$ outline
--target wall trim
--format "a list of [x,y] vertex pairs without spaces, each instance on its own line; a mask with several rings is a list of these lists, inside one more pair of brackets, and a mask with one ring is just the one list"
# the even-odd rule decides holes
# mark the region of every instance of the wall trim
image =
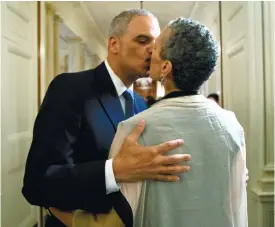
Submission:
[[251,191],[253,193],[253,197],[262,203],[274,203],[274,191],[272,192],[265,192],[258,188],[252,188]]
[[54,10],[56,14],[60,16],[64,23],[68,28],[85,42],[87,47],[89,51],[95,54],[102,60],[106,59],[107,53],[107,46],[103,44],[102,38],[99,36],[98,29],[95,24],[91,22],[91,16],[88,16],[81,3],[74,4],[71,2],[50,2],[50,7]]
[[99,27],[97,23],[94,19],[93,15],[91,13],[88,9],[87,3],[82,1],[80,3],[81,8],[82,7],[88,18],[91,22],[93,25],[93,26],[95,29],[98,36],[96,37],[98,40],[102,45],[107,47],[108,43],[107,41],[107,37],[104,36],[102,31],[100,27]]
[[265,109],[265,141],[264,164],[264,171],[268,172],[272,172],[274,177],[274,72],[275,74],[274,67],[274,37],[275,39],[274,32],[274,12],[275,14],[274,2],[262,2],[262,10],[263,32],[263,42],[264,74],[264,85],[265,91],[264,95]]
[[195,15],[194,14],[198,7],[200,3],[201,2],[196,1],[193,5],[189,15],[189,18],[191,18]]

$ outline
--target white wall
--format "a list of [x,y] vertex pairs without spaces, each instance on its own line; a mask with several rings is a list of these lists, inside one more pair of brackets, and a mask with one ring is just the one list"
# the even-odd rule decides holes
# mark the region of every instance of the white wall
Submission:
[[[217,65],[215,70],[208,81],[207,80],[207,85],[208,89],[207,90],[208,94],[207,95],[211,93],[218,93],[221,97],[221,55],[218,59]],[[217,13],[215,18],[211,26],[210,24],[209,28],[218,42],[219,46],[220,44],[220,24],[219,13]],[[218,7],[218,2],[217,5]]]
[[[0,166],[0,204],[3,204],[2,203],[2,169]],[[2,163],[2,131],[2,127],[0,127],[0,159],[0,163]],[[2,74],[2,38],[1,38],[0,42],[0,71]],[[1,94],[0,101],[0,107],[2,107],[1,96],[2,98],[2,79],[0,79],[0,96]],[[0,4],[0,24],[2,24],[2,4]],[[0,125],[3,125],[1,124],[2,116],[2,111],[0,111]],[[1,217],[2,211],[1,207],[3,207],[0,205],[0,220],[2,220]],[[0,29],[0,38],[1,36],[2,37],[2,29]],[[1,223],[0,222],[0,227],[1,227]]]
[[[208,28],[212,33],[218,42],[220,42],[220,31],[219,10],[219,2],[198,2],[191,16],[191,18],[197,20],[201,23],[207,26]],[[200,93],[206,96],[210,93],[217,93],[221,96],[220,91],[221,93],[221,67],[220,65],[221,61],[219,56],[216,69],[211,76],[208,81],[206,81],[200,90]]]
[[[96,56],[97,62],[100,62],[106,58],[106,49],[104,46],[104,41],[100,40],[96,32],[97,29],[91,26],[90,19],[82,5],[78,2],[40,2],[40,26],[41,30],[40,51],[40,60],[41,66],[40,70],[41,78],[41,93],[40,100],[42,100],[49,84],[55,76],[63,72],[67,67],[69,72],[76,71],[80,71],[84,70],[84,48],[90,53]],[[60,38],[61,35],[63,39]]]

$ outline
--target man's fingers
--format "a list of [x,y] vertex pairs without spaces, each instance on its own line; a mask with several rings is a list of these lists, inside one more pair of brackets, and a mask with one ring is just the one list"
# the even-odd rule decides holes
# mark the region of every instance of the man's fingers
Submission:
[[189,171],[190,167],[191,166],[184,166],[176,165],[174,166],[161,166],[155,169],[154,174],[150,174],[150,176],[147,176],[147,179],[150,179],[160,181],[173,182],[178,181],[180,177],[175,175],[178,174],[184,173]]
[[143,132],[145,128],[145,121],[143,120],[141,120],[136,126],[135,128],[128,137],[132,139],[134,141],[138,141],[138,140],[140,136]]
[[184,161],[190,161],[191,159],[191,155],[187,154],[174,154],[176,155],[163,156],[162,159],[161,159],[159,164],[164,165],[176,164],[180,163]]
[[176,165],[178,166],[163,166],[158,168],[157,171],[158,174],[179,174],[189,171],[190,167],[191,166],[182,166]]
[[170,175],[159,174],[157,175],[152,176],[153,181],[154,180],[166,182],[175,182],[179,180],[180,178],[178,176]]
[[176,139],[178,140],[174,140],[166,142],[156,146],[156,149],[157,153],[162,154],[163,154],[169,151],[177,148],[183,144],[183,140],[181,139]]

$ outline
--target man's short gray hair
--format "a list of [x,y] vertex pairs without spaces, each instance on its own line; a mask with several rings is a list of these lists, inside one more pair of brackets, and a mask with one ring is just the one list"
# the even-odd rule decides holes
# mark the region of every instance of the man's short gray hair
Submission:
[[209,79],[210,76],[214,70],[217,63],[218,53],[218,46],[217,42],[210,31],[205,26],[194,20],[182,18],[179,18],[169,23],[167,27],[171,29],[170,37],[164,41],[161,52],[161,58],[171,61],[173,68],[173,76],[175,84],[180,90],[192,92],[197,92],[204,82]]
[[155,18],[157,21],[157,18],[150,12],[146,10],[142,9],[128,9],[130,10],[126,10],[120,13],[112,20],[109,31],[109,37],[116,36],[121,36],[125,34],[127,32],[128,26],[132,19],[136,16],[149,16]]

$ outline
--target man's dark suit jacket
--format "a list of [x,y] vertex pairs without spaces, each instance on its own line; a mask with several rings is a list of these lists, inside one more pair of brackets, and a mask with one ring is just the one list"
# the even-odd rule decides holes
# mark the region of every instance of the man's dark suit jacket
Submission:
[[[104,62],[95,69],[76,73],[65,73],[58,76],[51,82],[42,104],[35,122],[34,128],[33,139],[27,160],[22,193],[29,203],[35,205],[43,207],[56,207],[65,210],[83,209],[89,212],[98,213],[105,213],[109,211],[120,198],[115,196],[121,192],[106,195],[105,170],[105,163],[108,157],[110,147],[116,131],[118,123],[124,120],[124,114],[115,88],[109,75]],[[134,92],[134,103],[135,113],[138,113],[147,108],[143,99]]]

